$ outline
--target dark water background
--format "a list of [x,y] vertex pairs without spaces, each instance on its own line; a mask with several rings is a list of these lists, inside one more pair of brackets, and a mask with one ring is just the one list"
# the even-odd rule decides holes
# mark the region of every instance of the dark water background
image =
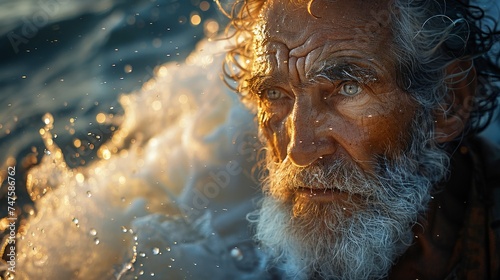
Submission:
[[[49,111],[54,117],[56,126],[53,132],[59,136],[54,140],[59,143],[74,137],[80,137],[96,125],[95,116],[98,112],[121,114],[117,100],[118,94],[127,93],[140,88],[141,84],[152,77],[155,66],[170,61],[182,62],[200,39],[204,37],[203,22],[195,26],[190,21],[192,15],[198,14],[204,22],[208,19],[222,20],[223,16],[216,12],[216,5],[211,1],[142,0],[138,1],[112,0],[98,1],[47,0],[43,1],[28,0],[3,0],[0,6],[0,162],[4,163],[8,155],[20,159],[32,150],[31,146],[42,147],[38,130],[43,126],[42,116]],[[70,118],[74,118],[75,135],[71,136],[67,127]],[[72,165],[84,163],[69,160]]]
[[[152,78],[156,66],[173,61],[182,63],[198,41],[213,33],[207,33],[206,24],[211,21],[217,21],[221,32],[226,20],[213,1],[187,0],[88,0],[84,1],[68,0],[0,0],[0,178],[6,178],[7,166],[16,166],[16,190],[18,214],[25,215],[33,204],[26,190],[25,178],[27,169],[38,162],[46,151],[39,131],[44,125],[42,118],[47,112],[54,116],[54,141],[63,151],[65,160],[70,168],[88,164],[97,158],[96,152],[101,144],[105,142],[120,123],[120,117],[123,111],[118,101],[119,95],[139,90],[142,84]],[[7,182],[0,179],[0,219],[7,217]],[[96,118],[97,113],[113,114],[114,124],[97,123]],[[81,139],[82,147],[78,150],[72,143],[74,139]],[[0,233],[0,242],[5,241],[5,233]]]

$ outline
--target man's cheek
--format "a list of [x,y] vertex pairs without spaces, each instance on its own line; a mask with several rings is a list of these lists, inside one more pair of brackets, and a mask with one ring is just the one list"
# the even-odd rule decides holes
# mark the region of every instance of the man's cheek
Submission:
[[368,121],[377,116],[387,114],[387,111],[392,108],[387,108],[393,104],[385,102],[376,102],[369,94],[363,94],[359,96],[351,99],[345,100],[337,104],[336,108],[340,115],[341,115],[347,119],[360,122],[360,123],[365,120]]
[[265,135],[266,139],[267,139],[273,154],[275,157],[275,161],[279,161],[283,160],[286,156],[287,146],[290,138],[289,135],[289,131],[287,128],[287,124],[286,120],[282,120],[275,115],[270,117],[268,122],[264,125]]

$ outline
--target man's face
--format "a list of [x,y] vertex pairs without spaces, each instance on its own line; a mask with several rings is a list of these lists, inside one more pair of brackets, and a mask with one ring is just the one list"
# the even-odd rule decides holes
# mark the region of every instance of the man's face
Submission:
[[[306,167],[321,161],[342,159],[369,174],[373,173],[379,156],[395,158],[408,146],[409,130],[415,111],[414,102],[396,85],[395,64],[391,54],[392,35],[388,20],[388,7],[386,1],[314,1],[311,7],[312,16],[304,6],[291,4],[287,1],[270,1],[262,14],[262,20],[255,39],[256,57],[253,69],[254,85],[260,95],[259,109],[261,130],[269,144],[270,152],[275,162],[288,164],[298,167]],[[296,187],[295,198],[320,202],[344,203],[346,194],[325,189],[321,186],[305,185]],[[385,16],[386,22],[379,22]]]
[[325,277],[333,277],[337,274],[353,279],[384,275],[395,257],[411,242],[411,225],[427,202],[431,182],[420,174],[421,162],[430,158],[441,159],[440,151],[421,150],[427,141],[428,131],[416,131],[418,121],[427,123],[433,120],[422,118],[414,101],[396,85],[397,63],[392,54],[393,37],[387,1],[373,1],[353,0],[328,1],[318,0],[311,3],[293,3],[287,0],[273,0],[264,5],[259,23],[254,31],[254,59],[250,86],[257,99],[261,132],[268,144],[268,161],[269,177],[264,187],[267,194],[260,216],[257,235],[267,245],[284,254],[290,270],[315,271]]

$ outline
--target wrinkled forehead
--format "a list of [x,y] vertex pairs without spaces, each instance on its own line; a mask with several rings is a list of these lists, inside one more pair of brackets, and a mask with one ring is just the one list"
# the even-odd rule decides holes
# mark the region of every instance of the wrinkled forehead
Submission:
[[391,14],[390,9],[392,1],[386,0],[318,0],[308,1],[272,0],[267,2],[261,11],[258,22],[254,30],[254,62],[252,72],[260,72],[264,69],[274,68],[269,64],[274,59],[269,60],[270,54],[276,54],[285,60],[289,57],[307,57],[314,60],[328,59],[328,55],[337,51],[350,51],[356,55],[364,55],[371,59],[379,52],[389,52],[390,42],[392,42]]

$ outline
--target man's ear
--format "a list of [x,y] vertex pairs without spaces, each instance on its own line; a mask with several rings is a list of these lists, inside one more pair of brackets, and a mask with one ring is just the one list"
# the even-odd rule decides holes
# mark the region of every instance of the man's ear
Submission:
[[442,105],[435,112],[435,138],[438,143],[442,143],[449,142],[461,135],[466,126],[474,106],[473,102],[477,84],[475,69],[471,61],[456,61],[449,65],[446,70],[448,78],[446,82],[448,87],[448,93]]

